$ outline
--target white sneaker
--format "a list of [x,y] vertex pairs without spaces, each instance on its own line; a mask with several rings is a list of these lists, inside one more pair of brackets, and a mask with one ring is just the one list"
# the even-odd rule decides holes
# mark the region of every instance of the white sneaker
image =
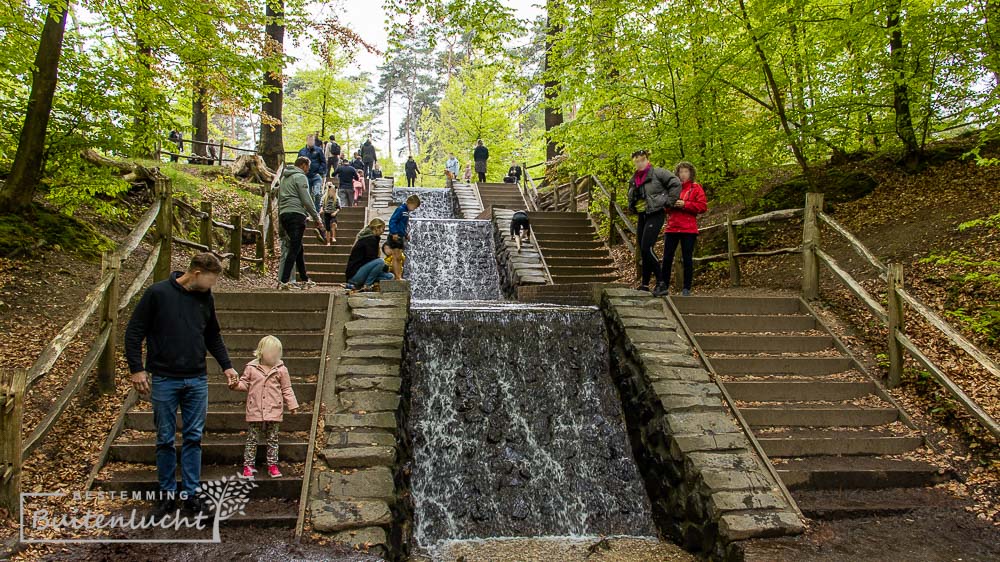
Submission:
[[303,288],[308,289],[309,289],[313,288],[317,286],[317,283],[311,280],[308,280],[303,283]]
[[300,290],[303,288],[299,284],[295,282],[281,283],[279,281],[278,288],[280,290]]

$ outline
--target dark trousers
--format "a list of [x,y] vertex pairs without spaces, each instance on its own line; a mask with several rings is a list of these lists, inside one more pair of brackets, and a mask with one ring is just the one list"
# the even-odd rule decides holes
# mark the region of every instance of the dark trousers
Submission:
[[486,182],[486,173],[484,172],[479,172],[477,173],[479,182],[484,183]]
[[637,230],[639,237],[639,246],[641,258],[641,286],[648,286],[653,275],[660,276],[661,264],[654,250],[655,245],[659,238],[665,219],[665,214],[662,210],[650,213],[639,213],[638,217]]
[[407,187],[415,187],[415,182],[416,176],[410,176],[408,175],[406,179],[407,179]]
[[664,237],[664,255],[662,263],[662,270],[660,276],[661,282],[669,287],[672,271],[672,267],[677,246],[679,243],[682,251],[683,273],[683,289],[691,290],[693,278],[693,255],[697,234],[693,233],[677,233],[667,232]]
[[286,213],[279,216],[281,225],[289,239],[288,246],[289,250],[287,254],[282,256],[283,264],[280,281],[282,283],[287,283],[291,275],[292,267],[296,267],[299,281],[308,281],[308,276],[306,272],[304,259],[303,236],[305,231],[306,217],[298,213]]

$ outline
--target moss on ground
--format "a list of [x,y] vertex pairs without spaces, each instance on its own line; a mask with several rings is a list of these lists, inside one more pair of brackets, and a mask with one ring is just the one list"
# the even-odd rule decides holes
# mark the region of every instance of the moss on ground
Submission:
[[16,214],[0,214],[0,257],[30,252],[41,243],[38,249],[67,251],[88,258],[99,257],[102,251],[113,249],[115,244],[89,224],[67,215],[35,204],[22,213]]

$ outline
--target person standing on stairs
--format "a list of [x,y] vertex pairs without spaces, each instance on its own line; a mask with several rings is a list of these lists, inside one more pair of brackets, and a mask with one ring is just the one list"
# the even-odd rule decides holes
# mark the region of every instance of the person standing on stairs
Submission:
[[478,176],[478,181],[482,183],[486,182],[487,164],[489,156],[489,152],[487,147],[485,147],[483,142],[481,139],[477,141],[477,145],[473,152],[473,158],[475,165],[475,170]]
[[371,177],[374,164],[377,160],[376,150],[369,136],[361,147],[360,154],[364,167],[365,176],[366,180]]
[[[294,165],[284,169],[279,185],[278,202],[279,222],[289,238],[289,252],[282,256],[283,266],[278,288],[284,290],[299,288],[299,286],[289,283],[291,269],[296,266],[299,279],[307,289],[313,287],[317,284],[310,280],[306,271],[304,258],[303,237],[305,232],[307,215],[321,225],[320,219],[310,197],[306,172],[310,169],[311,161],[307,156],[299,156]],[[325,232],[321,231],[322,237],[325,238]]]
[[449,185],[457,179],[459,174],[460,166],[459,160],[457,158],[454,153],[450,153],[445,165],[445,170]]
[[[215,255],[206,252],[193,256],[186,272],[173,271],[167,280],[155,283],[146,290],[135,307],[124,334],[124,353],[128,363],[133,387],[140,395],[150,396],[156,428],[156,461],[160,495],[153,515],[158,521],[168,514],[175,514],[178,499],[184,500],[186,509],[207,515],[212,511],[196,496],[201,476],[201,442],[208,408],[208,382],[206,354],[213,355],[230,383],[238,376],[232,365],[220,328],[211,291],[223,268]],[[175,449],[176,417],[179,407],[183,424],[180,460],[182,488],[178,493],[176,480],[177,454]],[[143,341],[146,346],[146,357],[143,363]]]
[[336,242],[337,216],[341,209],[337,186],[330,182],[321,202],[322,215],[324,227],[327,233],[326,245],[329,246]]
[[393,213],[388,223],[389,233],[387,242],[393,253],[392,272],[396,279],[402,279],[403,252],[405,248],[405,242],[409,240],[408,225],[410,214],[420,206],[421,202],[420,197],[413,193]]
[[417,176],[420,172],[416,162],[411,154],[408,158],[404,166],[407,183],[407,187],[415,187],[415,181]]
[[471,183],[472,173],[472,169],[471,164],[467,164],[465,168],[464,175],[464,179],[465,183]]
[[636,171],[629,182],[628,195],[628,209],[638,215],[637,229],[641,262],[641,283],[638,289],[644,291],[650,291],[649,284],[653,275],[661,276],[661,265],[655,252],[654,247],[659,238],[665,219],[665,209],[673,206],[679,197],[681,190],[681,182],[674,174],[665,169],[652,166],[649,160],[650,152],[644,149],[632,152],[632,159]]
[[659,282],[652,293],[657,296],[664,296],[668,294],[675,252],[678,244],[681,246],[683,266],[683,297],[690,294],[693,278],[693,255],[695,244],[699,231],[697,223],[697,215],[707,211],[707,200],[702,186],[695,182],[695,168],[690,162],[682,161],[675,166],[675,174],[683,184],[679,197],[672,206],[667,209],[668,215],[664,238],[664,256],[662,261]]
[[320,201],[323,191],[323,184],[327,169],[327,165],[322,146],[317,147],[318,140],[312,135],[307,136],[306,146],[298,152],[298,156],[307,158],[310,162],[310,166],[306,173],[309,191],[313,199],[313,208],[316,209],[320,207]]
[[378,281],[392,279],[393,275],[387,272],[387,267],[385,261],[379,257],[379,242],[386,226],[383,220],[374,217],[365,228],[360,231],[352,248],[349,256],[345,272],[347,290],[354,290],[371,286]]
[[374,163],[371,175],[370,180],[380,179],[384,176],[379,163],[376,162]]
[[344,162],[337,168],[334,181],[338,182],[338,196],[341,207],[353,207],[355,204],[355,193],[354,182],[360,180],[360,175],[358,170],[350,164]]
[[340,163],[341,148],[339,144],[335,142],[335,136],[331,134],[329,137],[329,142],[326,144],[324,153],[327,160],[327,166],[331,177],[335,174],[335,170],[339,167]]

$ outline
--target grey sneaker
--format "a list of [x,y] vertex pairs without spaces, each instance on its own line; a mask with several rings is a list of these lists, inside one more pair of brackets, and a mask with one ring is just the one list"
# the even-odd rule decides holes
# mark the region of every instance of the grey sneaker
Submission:
[[288,290],[300,290],[303,288],[299,284],[293,281],[294,282],[282,283],[278,283],[278,289],[283,291]]
[[316,287],[317,283],[311,280],[308,280],[303,283],[303,287],[306,289],[310,289]]
[[690,293],[690,289],[683,289],[682,292],[682,296],[690,296],[691,292]]
[[657,297],[660,297],[669,295],[669,287],[663,284],[658,284],[653,288],[652,294]]

